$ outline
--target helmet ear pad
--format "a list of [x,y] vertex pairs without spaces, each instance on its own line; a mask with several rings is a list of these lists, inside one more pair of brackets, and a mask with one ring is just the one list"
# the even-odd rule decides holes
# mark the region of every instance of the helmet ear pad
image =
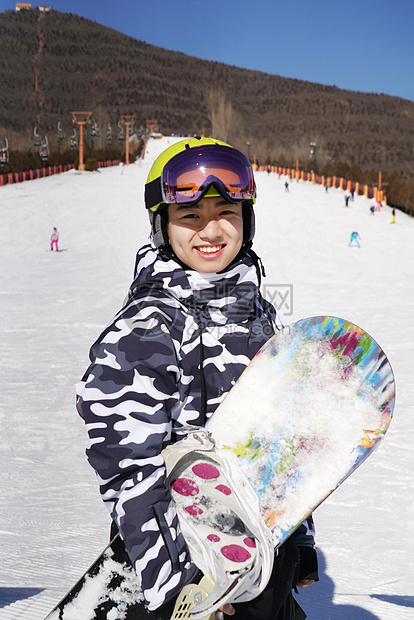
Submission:
[[243,229],[243,245],[244,249],[248,251],[251,248],[255,234],[255,215],[253,207],[253,202],[249,200],[242,203]]
[[169,249],[168,228],[168,205],[164,204],[160,205],[155,212],[150,212],[151,228],[154,243],[161,253],[164,251]]

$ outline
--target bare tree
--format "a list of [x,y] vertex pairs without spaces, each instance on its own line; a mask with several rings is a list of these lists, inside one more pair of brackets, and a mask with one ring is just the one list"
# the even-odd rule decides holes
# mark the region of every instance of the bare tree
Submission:
[[206,92],[206,98],[210,121],[211,123],[213,136],[226,142],[233,141],[237,138],[240,138],[243,131],[243,120],[241,114],[234,110],[231,102],[227,99],[226,94],[222,88],[212,88]]

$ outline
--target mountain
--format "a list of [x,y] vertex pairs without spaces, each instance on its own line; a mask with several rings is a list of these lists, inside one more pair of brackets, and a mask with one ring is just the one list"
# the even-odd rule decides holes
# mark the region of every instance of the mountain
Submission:
[[[320,169],[344,161],[352,175],[352,169],[394,171],[407,180],[414,168],[414,102],[381,94],[360,93],[211,62],[153,46],[86,19],[54,10],[48,12],[32,9],[18,12],[6,11],[0,14],[0,141],[6,134],[17,143],[37,126],[40,133],[55,133],[58,121],[71,132],[71,110],[91,110],[98,125],[105,131],[109,123],[115,129],[121,113],[135,113],[136,125],[145,127],[147,119],[156,119],[162,133],[190,134],[202,131],[226,139],[247,152],[246,142],[250,143],[250,154],[255,153],[261,163],[279,162],[292,164],[298,157],[301,165]],[[316,157],[310,157],[310,142],[316,142]]]

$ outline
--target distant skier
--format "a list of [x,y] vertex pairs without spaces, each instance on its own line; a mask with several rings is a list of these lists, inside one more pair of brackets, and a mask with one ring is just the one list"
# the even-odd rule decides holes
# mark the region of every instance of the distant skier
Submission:
[[348,207],[349,205],[350,198],[350,194],[349,193],[345,193],[345,206]]
[[355,240],[356,245],[359,247],[360,247],[359,239],[361,238],[357,231],[355,231],[351,233],[350,241],[348,245],[351,246]]
[[392,211],[392,216],[391,223],[395,223],[396,219],[395,220],[396,211],[395,213],[395,208],[393,208]]
[[55,246],[55,250],[59,252],[58,247],[59,234],[56,227],[54,227],[53,230],[53,232],[51,236],[51,245],[50,250],[53,251],[53,246]]
[[287,180],[285,183],[285,192],[289,192],[289,184]]

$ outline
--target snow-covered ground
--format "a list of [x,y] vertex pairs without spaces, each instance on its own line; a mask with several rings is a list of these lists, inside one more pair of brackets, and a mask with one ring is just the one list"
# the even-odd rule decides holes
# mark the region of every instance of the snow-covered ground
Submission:
[[[93,173],[73,172],[0,188],[1,323],[4,329],[0,342],[1,403],[0,408],[1,523],[0,620],[41,620],[103,549],[108,539],[109,518],[99,496],[94,474],[84,456],[86,433],[74,406],[74,385],[87,367],[89,347],[122,303],[132,276],[136,249],[147,240],[148,222],[143,203],[143,186],[151,162],[174,138],[150,141],[144,161],[122,168],[109,168]],[[397,408],[388,434],[379,450],[315,512],[322,581],[297,595],[311,620],[348,619],[407,620],[414,617],[414,543],[411,511],[414,507],[412,478],[414,431],[411,417],[414,413],[413,353],[414,341],[413,306],[414,220],[399,212],[393,225],[389,207],[371,216],[367,199],[358,196],[346,209],[343,191],[293,182],[286,193],[283,178],[258,172],[257,233],[254,247],[266,266],[265,290],[279,307],[285,325],[305,316],[327,313],[344,317],[364,327],[385,349],[393,365],[397,382]],[[49,238],[54,226],[60,231],[59,253],[49,251]],[[348,246],[351,231],[357,230],[361,237],[361,248]]]

